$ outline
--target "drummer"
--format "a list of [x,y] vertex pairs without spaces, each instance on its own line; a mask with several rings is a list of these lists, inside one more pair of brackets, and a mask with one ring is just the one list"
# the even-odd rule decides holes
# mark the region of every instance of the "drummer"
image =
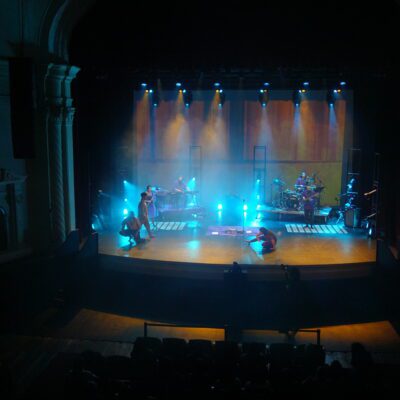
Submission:
[[301,187],[305,188],[307,186],[308,182],[308,178],[306,172],[303,171],[297,179],[295,185],[296,188],[301,186]]

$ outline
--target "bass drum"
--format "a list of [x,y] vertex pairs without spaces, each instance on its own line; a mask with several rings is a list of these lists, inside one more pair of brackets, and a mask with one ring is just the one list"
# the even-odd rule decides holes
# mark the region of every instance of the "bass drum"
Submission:
[[285,200],[285,205],[288,210],[298,210],[300,207],[300,200],[298,196],[292,195]]

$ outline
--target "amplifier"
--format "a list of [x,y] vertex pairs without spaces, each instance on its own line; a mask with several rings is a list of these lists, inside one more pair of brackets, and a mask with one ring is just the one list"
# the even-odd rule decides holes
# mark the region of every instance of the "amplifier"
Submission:
[[355,228],[360,226],[360,208],[348,208],[350,209],[346,210],[344,219],[344,223],[346,227]]

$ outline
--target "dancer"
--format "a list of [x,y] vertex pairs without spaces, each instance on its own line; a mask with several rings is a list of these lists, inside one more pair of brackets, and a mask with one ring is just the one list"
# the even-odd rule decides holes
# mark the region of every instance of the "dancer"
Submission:
[[264,227],[260,227],[259,232],[254,239],[245,241],[249,244],[258,241],[262,242],[262,253],[268,253],[273,251],[276,249],[277,239],[276,235],[270,230]]
[[142,241],[140,237],[140,232],[141,224],[138,218],[136,218],[134,213],[135,212],[131,211],[128,215],[122,222],[120,233],[122,236],[129,237],[129,243],[132,243],[132,239],[134,239],[136,243],[137,244],[138,244]]
[[147,193],[142,191],[141,196],[141,201],[139,202],[138,209],[138,216],[141,223],[145,226],[147,231],[150,238],[154,238],[154,235],[152,234],[149,222],[148,215],[148,208],[146,203]]

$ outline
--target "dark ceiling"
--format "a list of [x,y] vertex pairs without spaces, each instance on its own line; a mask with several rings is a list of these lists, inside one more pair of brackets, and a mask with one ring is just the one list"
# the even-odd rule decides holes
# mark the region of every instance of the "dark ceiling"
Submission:
[[70,44],[70,61],[74,65],[107,69],[116,68],[145,73],[162,70],[175,72],[192,71],[261,71],[303,70],[358,71],[373,71],[377,73],[393,69],[397,48],[399,9],[396,1],[374,3],[374,8],[365,2],[362,7],[346,2],[335,1],[327,4],[311,5],[301,1],[295,4],[283,1],[278,3],[266,1],[261,5],[256,1],[226,2],[188,1],[182,4],[114,0],[110,1],[98,0],[74,29]]

